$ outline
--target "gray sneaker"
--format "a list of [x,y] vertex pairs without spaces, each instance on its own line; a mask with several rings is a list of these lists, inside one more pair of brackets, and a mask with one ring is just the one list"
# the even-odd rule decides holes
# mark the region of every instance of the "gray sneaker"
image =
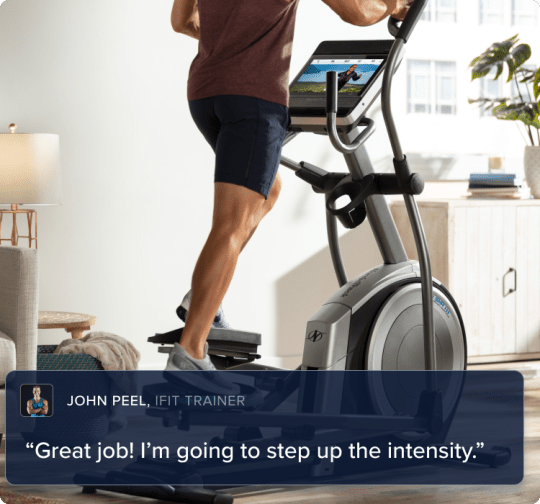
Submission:
[[209,357],[208,352],[208,342],[206,345],[204,359],[196,359],[189,355],[180,344],[175,343],[169,357],[165,371],[204,371],[204,373],[186,373],[174,376],[187,384],[210,393],[228,395],[232,395],[240,393],[240,389],[239,385],[228,380],[223,377],[224,373],[216,370]]

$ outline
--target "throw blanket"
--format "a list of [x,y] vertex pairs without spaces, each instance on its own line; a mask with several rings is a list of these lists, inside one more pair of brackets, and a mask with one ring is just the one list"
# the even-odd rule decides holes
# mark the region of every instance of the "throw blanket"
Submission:
[[[117,335],[104,332],[91,332],[80,339],[66,339],[55,349],[54,353],[61,354],[77,354],[86,353],[99,360],[106,371],[124,371],[137,370],[140,354],[131,342]],[[135,394],[138,389],[135,377],[130,374],[122,373],[109,373],[111,380],[111,394]],[[118,404],[114,406],[110,405],[109,426],[109,433],[123,429],[128,422],[123,409]]]
[[140,353],[131,342],[119,336],[110,333],[102,332],[91,332],[80,339],[69,339],[65,340],[55,349],[54,353],[61,354],[77,354],[86,353],[99,360],[105,370],[137,370],[140,357]]

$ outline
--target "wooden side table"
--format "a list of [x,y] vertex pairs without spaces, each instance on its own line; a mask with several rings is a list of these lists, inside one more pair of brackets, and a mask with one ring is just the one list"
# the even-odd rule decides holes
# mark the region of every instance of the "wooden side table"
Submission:
[[83,335],[83,331],[88,330],[96,323],[96,317],[91,315],[65,312],[58,312],[40,311],[38,315],[38,329],[43,329],[64,328],[69,334],[70,332],[73,339],[80,339]]

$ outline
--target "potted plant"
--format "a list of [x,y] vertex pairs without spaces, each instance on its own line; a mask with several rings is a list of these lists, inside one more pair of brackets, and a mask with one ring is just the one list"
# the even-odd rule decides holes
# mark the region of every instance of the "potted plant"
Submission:
[[[508,70],[508,77],[506,82],[515,81],[518,96],[510,98],[487,98],[469,99],[469,103],[476,103],[488,110],[492,109],[492,114],[499,120],[521,121],[525,126],[526,135],[525,140],[527,144],[525,148],[524,164],[526,180],[534,197],[540,198],[540,122],[539,117],[540,107],[540,68],[534,70],[523,68],[524,63],[531,57],[531,47],[526,44],[519,44],[518,34],[502,42],[495,43],[479,56],[473,59],[469,66],[472,70],[472,80],[485,77],[492,69],[496,69],[495,81],[502,75],[506,63]],[[527,92],[524,96],[518,83],[523,85]]]

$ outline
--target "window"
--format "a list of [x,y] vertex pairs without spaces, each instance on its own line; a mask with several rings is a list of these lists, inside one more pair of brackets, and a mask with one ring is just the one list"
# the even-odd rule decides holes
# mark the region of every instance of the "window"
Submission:
[[408,63],[408,113],[431,113],[431,61],[409,60]]
[[[489,98],[494,99],[502,97],[502,79],[493,80],[496,74],[496,69],[492,69],[489,74],[479,80],[480,82],[480,98]],[[484,107],[481,107],[480,112],[481,117],[492,116],[492,109],[486,111]]]
[[441,22],[456,22],[456,0],[436,0],[436,21]]
[[513,25],[537,25],[539,7],[537,2],[534,0],[512,0],[512,21]]
[[504,11],[503,0],[480,0],[480,24],[503,24],[503,18],[504,20],[503,11]]
[[421,20],[427,21],[431,21],[432,17],[431,16],[431,2],[428,2],[428,3],[424,10],[420,19]]
[[450,22],[456,22],[456,0],[431,0],[427,5],[420,19],[425,21]]
[[456,66],[455,62],[439,62],[435,62],[436,80],[436,113],[441,114],[456,114],[456,99],[455,95],[456,83]]
[[423,60],[408,60],[408,113],[438,114],[451,115],[456,114],[456,62],[427,61]]

